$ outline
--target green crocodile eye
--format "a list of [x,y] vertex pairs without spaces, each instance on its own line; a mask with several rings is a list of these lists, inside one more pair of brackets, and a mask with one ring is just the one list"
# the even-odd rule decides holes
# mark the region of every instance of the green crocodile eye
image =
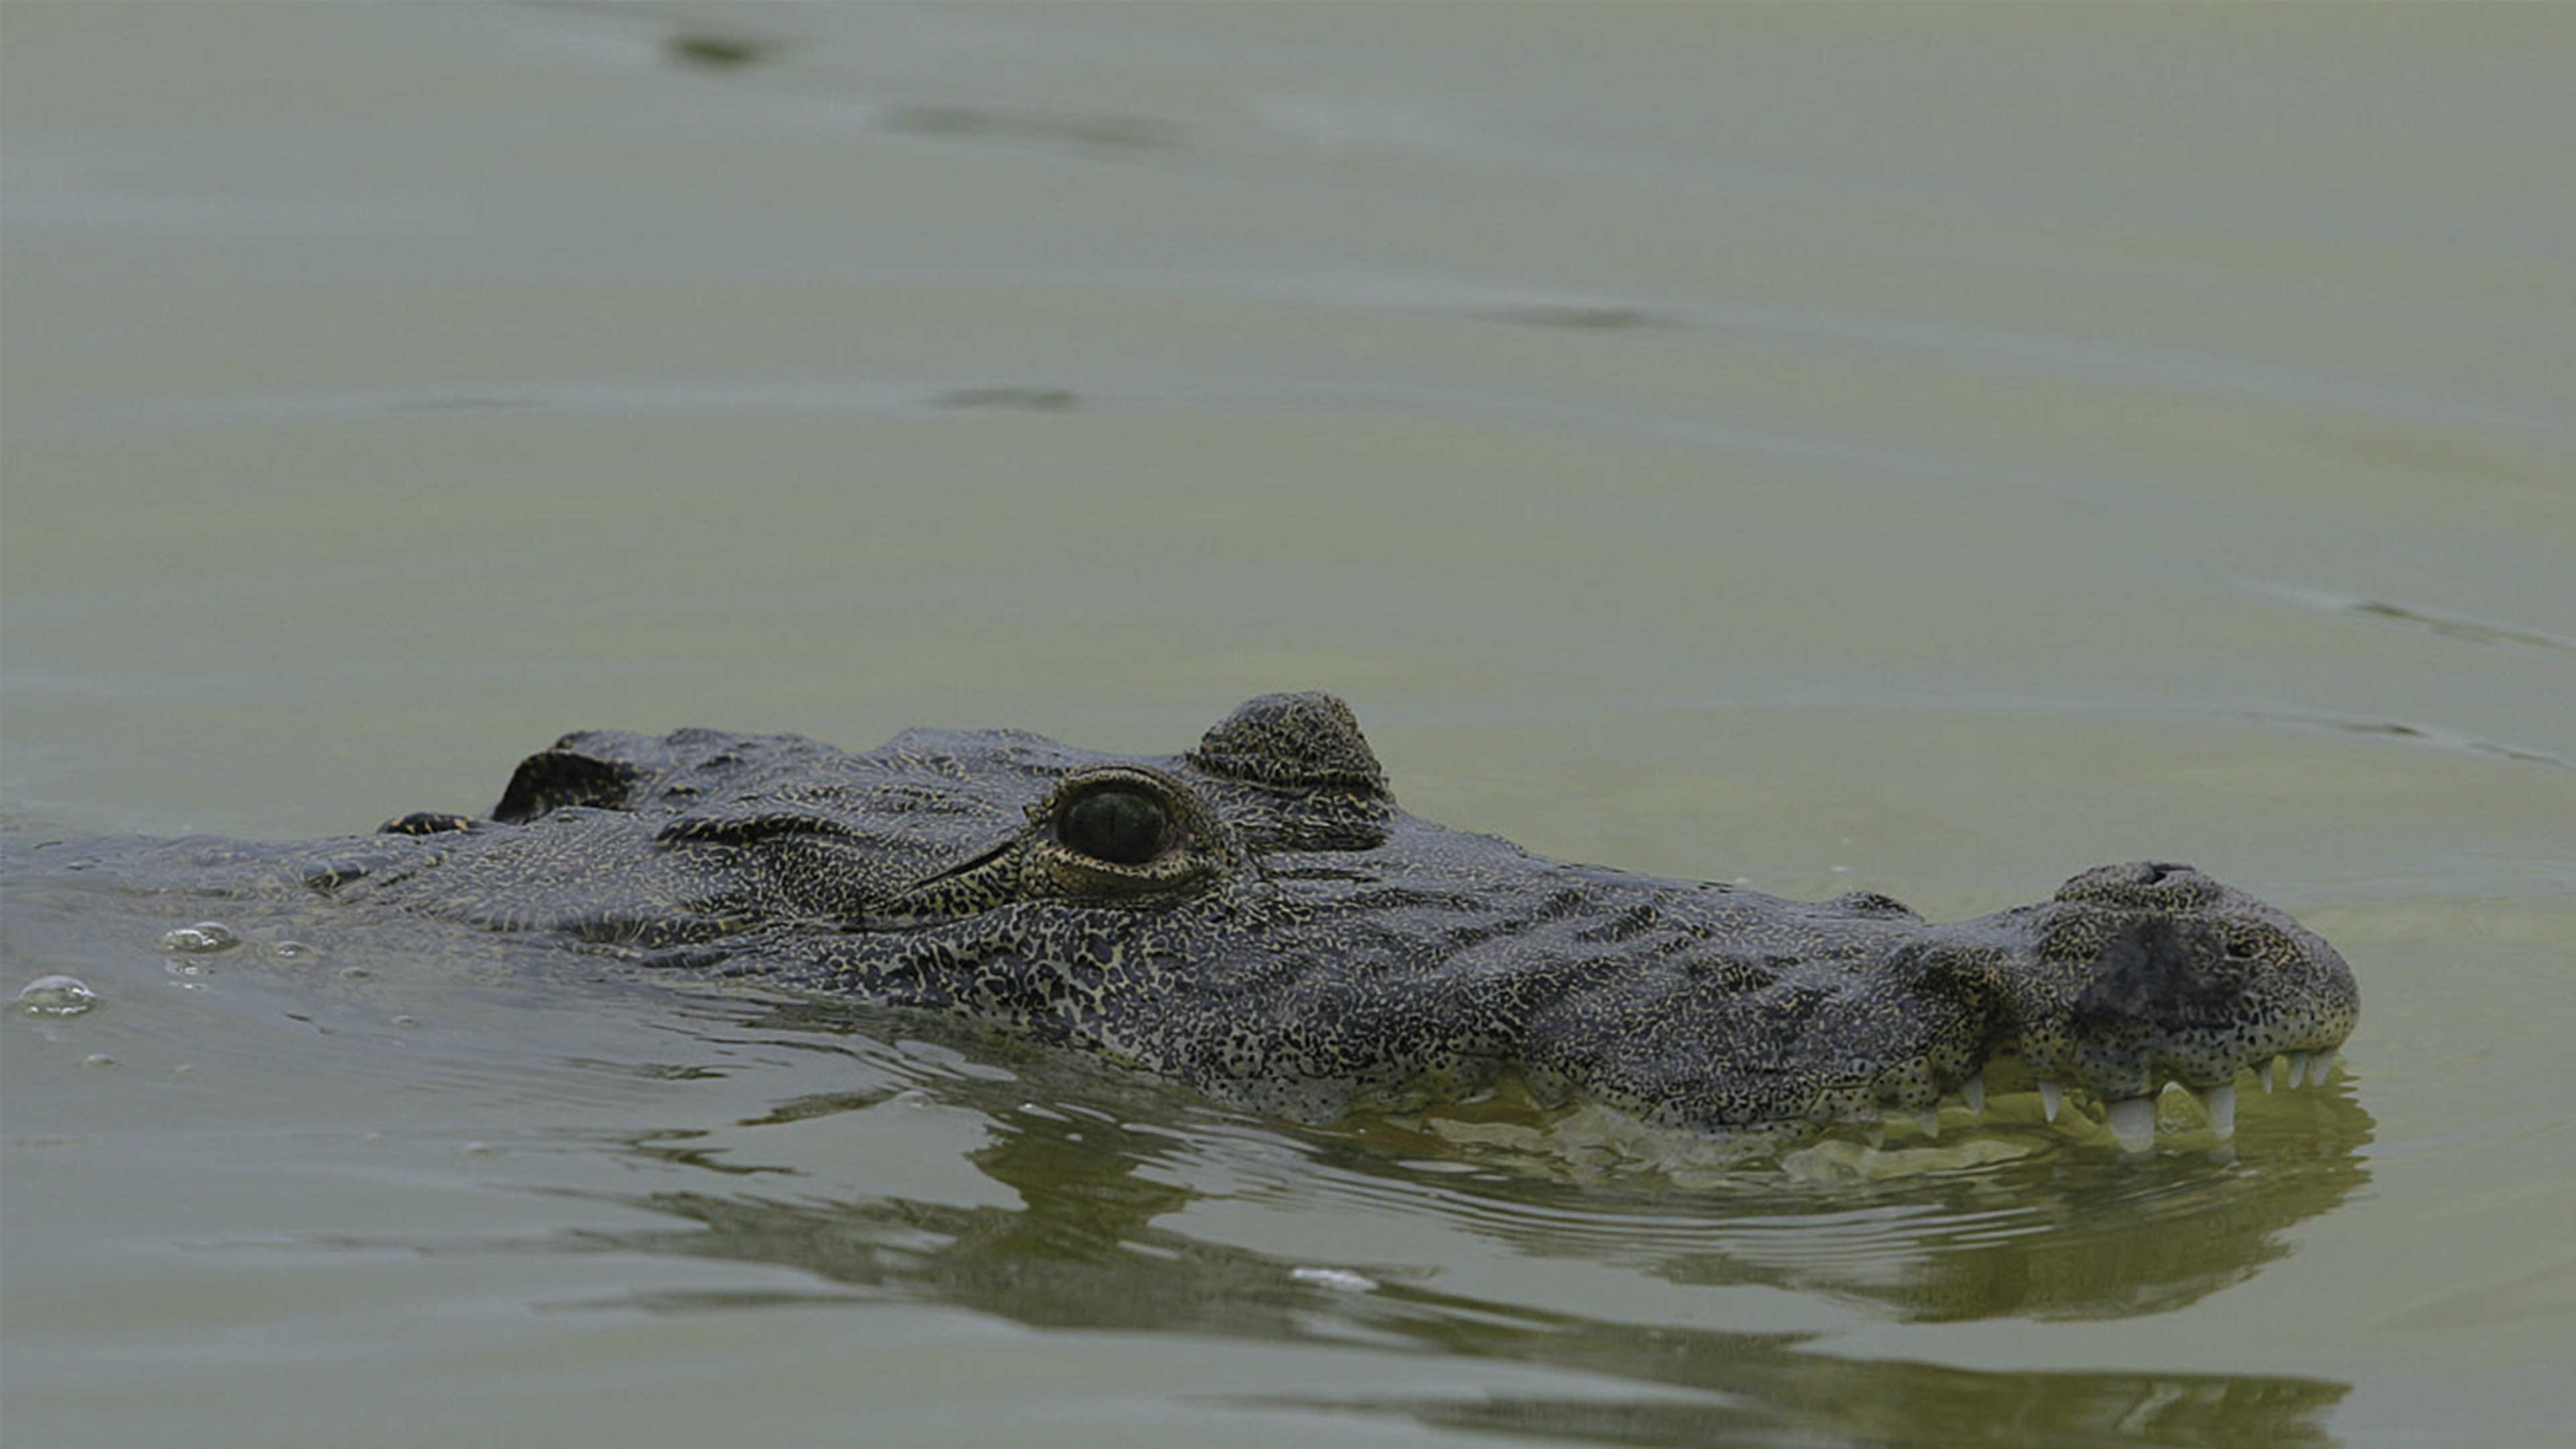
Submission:
[[1171,816],[1163,803],[1150,794],[1134,789],[1104,788],[1080,796],[1062,808],[1057,823],[1057,836],[1067,848],[1109,863],[1133,866],[1148,863],[1163,852],[1171,834]]

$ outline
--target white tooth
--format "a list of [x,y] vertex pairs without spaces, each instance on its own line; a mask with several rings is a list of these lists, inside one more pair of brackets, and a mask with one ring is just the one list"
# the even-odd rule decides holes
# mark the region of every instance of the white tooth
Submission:
[[2316,1052],[2310,1059],[2308,1078],[2309,1085],[2320,1088],[2325,1084],[2328,1075],[2335,1063],[2336,1055],[2332,1049]]
[[2264,1059],[2256,1068],[2259,1081],[2264,1092],[2268,1094],[2274,1090],[2273,1082],[2274,1072],[2278,1062],[2277,1055]]
[[2063,1090],[2061,1085],[2052,1081],[2040,1080],[2037,1085],[2042,1100],[2044,1113],[2046,1120],[2052,1122],[2057,1118],[2062,1104]]
[[2200,1094],[2213,1133],[2222,1141],[2231,1139],[2235,1132],[2236,1094],[2233,1084],[2224,1084],[2202,1090]]
[[2301,1051],[2295,1051],[2288,1054],[2288,1068],[2286,1082],[2288,1088],[2295,1089],[2301,1086],[2310,1061],[2309,1053]]
[[1968,1108],[1972,1113],[1981,1114],[1985,1111],[1985,1085],[1981,1070],[1970,1075],[1961,1085],[1961,1093]]
[[1918,1110],[1915,1114],[1915,1120],[1919,1129],[1927,1138],[1938,1138],[1940,1129],[1940,1121],[1937,1109],[1926,1107]]
[[2154,1097],[2135,1097],[2108,1102],[2106,1109],[2106,1122],[2119,1145],[2125,1151],[2139,1153],[2151,1150],[2155,1136],[2156,1114]]

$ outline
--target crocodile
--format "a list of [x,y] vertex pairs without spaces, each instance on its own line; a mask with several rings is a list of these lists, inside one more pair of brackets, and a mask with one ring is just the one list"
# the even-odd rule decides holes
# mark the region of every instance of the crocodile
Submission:
[[1244,702],[1177,757],[1094,754],[1018,730],[907,731],[876,751],[847,753],[793,734],[575,732],[522,762],[487,815],[410,813],[367,835],[283,847],[199,837],[156,847],[198,893],[321,894],[347,910],[433,918],[841,1000],[955,1014],[1020,1037],[1089,1051],[1266,1111],[1322,1122],[1362,1105],[1417,1107],[1512,1088],[1542,1107],[1583,1099],[1663,1127],[1727,1136],[1910,1118],[1935,1133],[1945,1098],[1984,1113],[1987,1079],[2036,1088],[2052,1121],[2069,1087],[2090,1093],[2123,1148],[2152,1147],[2157,1094],[2174,1082],[2198,1094],[2219,1137],[2232,1133],[2238,1077],[2288,1058],[2291,1084],[2321,1083],[2357,1017],[2357,987],[2341,955],[2284,913],[2183,864],[2142,861],[2084,870],[2039,903],[1944,925],[1872,891],[1815,902],[1553,860],[1404,812],[1347,704],[1330,694],[1294,692]]

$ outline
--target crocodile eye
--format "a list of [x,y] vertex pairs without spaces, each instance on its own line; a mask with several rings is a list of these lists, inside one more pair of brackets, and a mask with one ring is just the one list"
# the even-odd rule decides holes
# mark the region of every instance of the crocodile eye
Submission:
[[1060,809],[1056,824],[1057,837],[1066,847],[1092,858],[1118,865],[1143,865],[1164,852],[1172,835],[1172,816],[1162,801],[1140,789],[1112,787],[1095,790],[1076,797]]

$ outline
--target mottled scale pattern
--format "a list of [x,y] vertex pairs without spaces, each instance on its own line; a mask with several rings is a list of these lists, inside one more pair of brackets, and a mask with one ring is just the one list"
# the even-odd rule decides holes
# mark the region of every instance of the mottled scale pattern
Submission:
[[2342,958],[2286,915],[2182,865],[2143,862],[2085,871],[2040,903],[1957,924],[1929,924],[1888,896],[1860,892],[1821,904],[1541,859],[1497,838],[1450,830],[1401,811],[1347,704],[1311,693],[1268,695],[1239,706],[1184,755],[1140,759],[1083,752],[1019,731],[909,731],[878,750],[851,754],[793,735],[573,733],[522,764],[489,815],[406,814],[374,836],[291,848],[192,843],[207,878],[288,882],[354,908],[438,916],[497,931],[543,932],[650,964],[741,976],[848,1000],[947,1011],[1039,1040],[1087,1050],[1273,1111],[1326,1119],[1357,1103],[1416,1104],[1517,1077],[1544,1100],[1582,1094],[1661,1124],[1707,1130],[1813,1123],[1929,1105],[2001,1056],[2109,1099],[2142,1096],[2171,1081],[2213,1086],[2278,1052],[2332,1050],[2353,1026],[2357,994]]

